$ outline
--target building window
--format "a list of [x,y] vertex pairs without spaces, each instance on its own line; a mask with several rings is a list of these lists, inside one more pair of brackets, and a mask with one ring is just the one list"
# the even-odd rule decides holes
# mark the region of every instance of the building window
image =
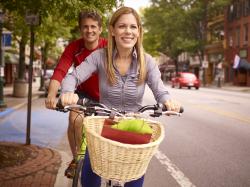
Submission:
[[236,17],[237,19],[241,17],[241,12],[242,14],[241,7],[242,7],[240,2],[238,1],[236,1]]
[[233,21],[235,16],[234,17],[235,13],[235,8],[233,4],[231,4],[228,8],[228,21]]
[[228,43],[229,47],[233,47],[233,39],[232,30],[229,30],[228,33]]
[[245,11],[245,15],[243,16],[247,16],[250,15],[250,0],[245,0],[244,3],[245,1],[244,5]]
[[247,50],[245,49],[241,49],[239,52],[239,56],[242,58],[247,58]]
[[243,16],[247,16],[247,8],[246,4],[247,6],[247,1],[245,0],[243,2],[243,7],[242,14]]
[[219,24],[217,25],[212,28],[210,32],[211,32],[211,42],[223,41],[224,39],[224,33],[223,29],[224,29],[223,25]]
[[247,16],[250,15],[250,0],[244,0],[243,3],[243,16]]
[[248,37],[249,39],[248,32],[248,24],[244,24],[243,27],[244,31],[243,36],[243,44],[247,44],[248,42]]
[[240,28],[238,28],[240,27],[236,28],[235,33],[235,46],[238,47],[240,46]]

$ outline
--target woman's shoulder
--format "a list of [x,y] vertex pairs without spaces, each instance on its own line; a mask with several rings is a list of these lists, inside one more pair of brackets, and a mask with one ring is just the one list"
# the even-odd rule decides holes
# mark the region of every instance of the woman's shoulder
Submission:
[[149,65],[149,67],[155,65],[156,64],[155,60],[150,54],[145,52],[144,55],[145,61],[148,67]]
[[145,60],[152,60],[153,58],[149,53],[145,52],[144,54],[145,58]]
[[100,48],[98,49],[97,49],[90,54],[92,55],[90,56],[101,57],[105,54],[106,50],[105,48]]
[[97,49],[90,54],[87,58],[88,61],[95,61],[93,62],[98,63],[103,62],[103,61],[105,58],[106,49],[104,48],[100,48],[102,49]]
[[106,48],[100,48],[96,49],[93,53],[104,54],[106,50]]

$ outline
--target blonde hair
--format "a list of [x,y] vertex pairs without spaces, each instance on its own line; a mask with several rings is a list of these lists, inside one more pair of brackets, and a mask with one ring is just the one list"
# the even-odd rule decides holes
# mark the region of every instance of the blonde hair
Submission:
[[140,84],[144,82],[145,81],[146,73],[145,63],[143,46],[142,45],[143,37],[143,33],[142,26],[140,18],[138,14],[133,8],[127,7],[122,7],[115,11],[110,20],[108,28],[108,38],[107,55],[107,59],[106,68],[108,80],[111,85],[115,84],[117,80],[116,81],[115,73],[113,65],[113,54],[115,46],[115,40],[113,36],[112,35],[112,28],[113,28],[120,17],[121,16],[125,14],[133,14],[137,22],[137,23],[139,30],[139,36],[137,41],[135,45],[135,47],[137,55],[139,71],[139,75],[138,84]]

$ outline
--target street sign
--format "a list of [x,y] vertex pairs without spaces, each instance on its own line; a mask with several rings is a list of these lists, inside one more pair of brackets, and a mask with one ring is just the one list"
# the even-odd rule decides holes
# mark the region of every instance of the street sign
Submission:
[[202,63],[202,67],[204,68],[208,68],[208,61],[204,60]]
[[3,47],[10,47],[11,45],[11,39],[12,41],[11,33],[9,32],[5,32],[3,31],[2,35]]
[[1,66],[0,69],[0,77],[4,77],[4,67]]
[[33,13],[30,11],[26,11],[25,20],[26,24],[29,25],[35,26],[40,25],[40,17],[38,13],[37,14]]

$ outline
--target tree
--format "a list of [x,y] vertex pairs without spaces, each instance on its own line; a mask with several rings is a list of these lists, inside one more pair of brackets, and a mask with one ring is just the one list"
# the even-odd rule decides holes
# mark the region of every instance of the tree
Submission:
[[[44,54],[50,55],[49,52],[54,55],[56,50],[54,45],[59,37],[68,39],[72,38],[72,33],[69,31],[72,31],[72,26],[76,24],[78,13],[82,8],[93,8],[99,12],[104,15],[108,11],[112,10],[113,7],[118,6],[121,1],[111,0],[74,0],[70,1],[64,0],[38,0],[34,2],[33,0],[18,0],[20,1],[12,0],[0,0],[0,5],[8,15],[9,19],[6,27],[13,33],[15,40],[19,42],[19,51],[20,56],[19,61],[18,75],[18,79],[24,80],[25,76],[24,70],[25,64],[24,60],[25,54],[25,47],[28,41],[29,37],[29,29],[24,20],[25,14],[28,9],[32,12],[37,13],[41,16],[41,23],[40,28],[37,28],[36,43],[38,45],[45,49]],[[47,59],[46,55],[43,59]]]
[[231,0],[167,0],[169,1],[161,0],[152,0],[152,6],[144,10],[143,15],[143,19],[145,30],[146,30],[144,43],[145,49],[149,51],[154,54],[158,52],[161,52],[175,59],[183,52],[189,52],[194,54],[198,54],[201,58],[201,62],[204,55],[204,47],[206,44],[206,25],[208,20],[210,16],[214,15],[214,13],[224,8]]

